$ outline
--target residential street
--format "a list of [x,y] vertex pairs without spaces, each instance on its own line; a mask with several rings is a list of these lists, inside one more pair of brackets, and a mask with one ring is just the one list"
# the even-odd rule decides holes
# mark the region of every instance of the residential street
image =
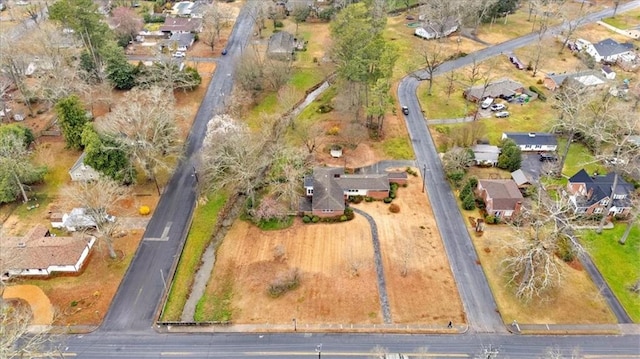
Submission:
[[[575,349],[594,358],[640,358],[640,338],[634,325],[627,335],[557,336],[540,336],[509,335],[496,310],[496,306],[472,245],[453,195],[444,177],[441,165],[416,96],[417,77],[425,79],[425,72],[403,79],[398,89],[401,104],[409,107],[410,113],[406,118],[410,138],[416,154],[416,164],[424,174],[428,192],[470,325],[470,331],[463,335],[324,334],[306,333],[276,334],[245,333],[215,333],[216,327],[198,328],[208,333],[168,334],[173,328],[161,328],[166,333],[157,333],[151,330],[155,313],[168,280],[167,276],[181,250],[194,206],[197,176],[194,172],[194,157],[201,145],[208,120],[219,110],[232,86],[234,64],[252,32],[252,18],[247,14],[248,4],[239,16],[228,45],[229,54],[219,59],[215,74],[191,130],[185,162],[179,167],[168,186],[148,226],[141,244],[118,291],[102,327],[95,333],[84,335],[68,335],[63,346],[68,355],[83,358],[104,358],[108,357],[137,358],[153,357],[226,358],[242,357],[247,358],[299,358],[303,357],[346,358],[370,357],[372,348],[378,345],[396,353],[415,353],[420,348],[428,348],[429,354],[438,357],[472,357],[492,351],[500,352],[499,358],[537,358],[550,348],[555,348],[568,356]],[[506,42],[441,65],[439,71],[444,72],[503,53],[524,45],[536,39],[534,34]],[[619,11],[640,5],[640,0],[620,5]],[[590,21],[604,17],[604,12],[589,16]]]

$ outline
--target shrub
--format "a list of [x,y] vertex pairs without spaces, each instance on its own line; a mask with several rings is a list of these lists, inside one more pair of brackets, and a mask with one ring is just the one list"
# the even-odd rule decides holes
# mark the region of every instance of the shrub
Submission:
[[340,215],[340,221],[343,222],[348,220],[348,217],[346,215],[342,215],[341,217]]
[[417,171],[413,170],[411,167],[407,167],[406,170],[407,173],[411,175],[416,176],[418,175]]
[[399,187],[398,183],[391,183],[390,186],[391,191],[396,191]]
[[464,171],[460,170],[456,170],[458,171],[454,171],[447,173],[447,177],[457,185],[463,178],[465,174]]
[[335,136],[339,134],[340,129],[339,126],[333,126],[327,131],[327,135]]
[[275,21],[274,23],[274,27],[276,28],[280,28],[284,27],[284,25],[282,21]]
[[358,196],[349,196],[347,200],[355,204],[361,203],[363,201],[364,197],[360,195],[356,195]]
[[302,219],[303,223],[307,223],[307,224],[311,222],[312,220],[308,215],[304,215]]
[[311,220],[314,223],[318,223],[320,220],[321,219],[317,216],[313,216]]
[[468,195],[463,198],[463,200],[462,205],[465,210],[471,210],[475,209],[475,199],[472,193],[469,193]]
[[365,199],[366,202],[372,202],[374,199],[372,197],[368,196],[366,196]]
[[383,199],[384,203],[388,204],[392,202],[393,199],[391,197],[387,197]]
[[566,262],[572,262],[575,258],[576,255],[575,250],[571,243],[568,239],[563,237],[558,241],[556,255]]
[[535,86],[531,85],[529,88],[529,90],[537,94],[539,99],[542,101],[546,101],[546,96],[543,91],[539,89]]
[[289,272],[279,276],[272,282],[268,285],[268,294],[273,298],[279,297],[288,291],[292,290],[298,287],[300,283],[300,273],[298,268],[292,268]]
[[389,207],[389,211],[392,213],[398,213],[400,212],[400,208],[398,204],[392,203]]
[[487,215],[489,216],[486,216],[485,221],[488,224],[497,224],[498,222],[498,221],[497,217],[491,215]]
[[142,215],[148,215],[150,212],[150,207],[145,205],[144,205],[139,208],[139,214]]
[[344,215],[346,215],[348,220],[350,220],[354,218],[355,217],[353,209],[349,207],[346,207],[344,211]]

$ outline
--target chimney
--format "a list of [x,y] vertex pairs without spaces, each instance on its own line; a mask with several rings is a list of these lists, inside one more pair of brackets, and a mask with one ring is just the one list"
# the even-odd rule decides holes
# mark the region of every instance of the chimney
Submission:
[[516,215],[514,214],[519,214],[522,206],[522,201],[518,201],[515,205],[514,209],[514,213],[512,214]]

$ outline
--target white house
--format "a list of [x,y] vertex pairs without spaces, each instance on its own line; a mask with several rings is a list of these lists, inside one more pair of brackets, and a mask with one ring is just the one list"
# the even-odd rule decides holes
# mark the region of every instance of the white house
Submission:
[[436,39],[448,36],[458,30],[459,24],[457,20],[453,19],[447,19],[444,23],[440,24],[434,22],[428,21],[421,27],[416,28],[414,35],[421,38],[426,39]]
[[33,228],[23,237],[5,237],[0,243],[0,260],[3,271],[0,275],[4,278],[8,278],[16,276],[36,276],[43,277],[48,276],[55,272],[72,273],[78,273],[82,268],[97,238],[90,236],[58,237],[50,235],[49,231],[44,225],[38,225]]
[[78,159],[74,164],[69,171],[70,176],[72,181],[76,182],[77,181],[89,181],[97,179],[99,177],[99,173],[94,169],[90,166],[85,164],[84,161],[86,154],[87,153],[83,152]]
[[519,147],[522,152],[532,151],[536,151],[540,152],[545,151],[556,151],[558,143],[555,135],[548,133],[534,133],[532,132],[528,133],[506,132],[501,135],[503,140],[507,138],[512,139]]
[[612,39],[609,38],[594,44],[587,43],[584,50],[595,59],[596,62],[606,61],[607,62],[616,62],[619,57],[624,56],[630,56],[635,58],[634,47],[632,43],[619,43]]

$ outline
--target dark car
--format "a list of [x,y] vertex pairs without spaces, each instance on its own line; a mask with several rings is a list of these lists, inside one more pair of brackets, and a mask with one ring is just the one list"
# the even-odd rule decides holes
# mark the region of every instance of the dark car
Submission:
[[402,111],[404,115],[408,115],[409,114],[409,110],[407,106],[402,106]]
[[557,157],[555,155],[543,153],[539,155],[539,160],[542,162],[548,161],[553,162],[557,161]]
[[222,50],[221,53],[222,55],[226,55],[227,53],[227,49],[226,48]]

